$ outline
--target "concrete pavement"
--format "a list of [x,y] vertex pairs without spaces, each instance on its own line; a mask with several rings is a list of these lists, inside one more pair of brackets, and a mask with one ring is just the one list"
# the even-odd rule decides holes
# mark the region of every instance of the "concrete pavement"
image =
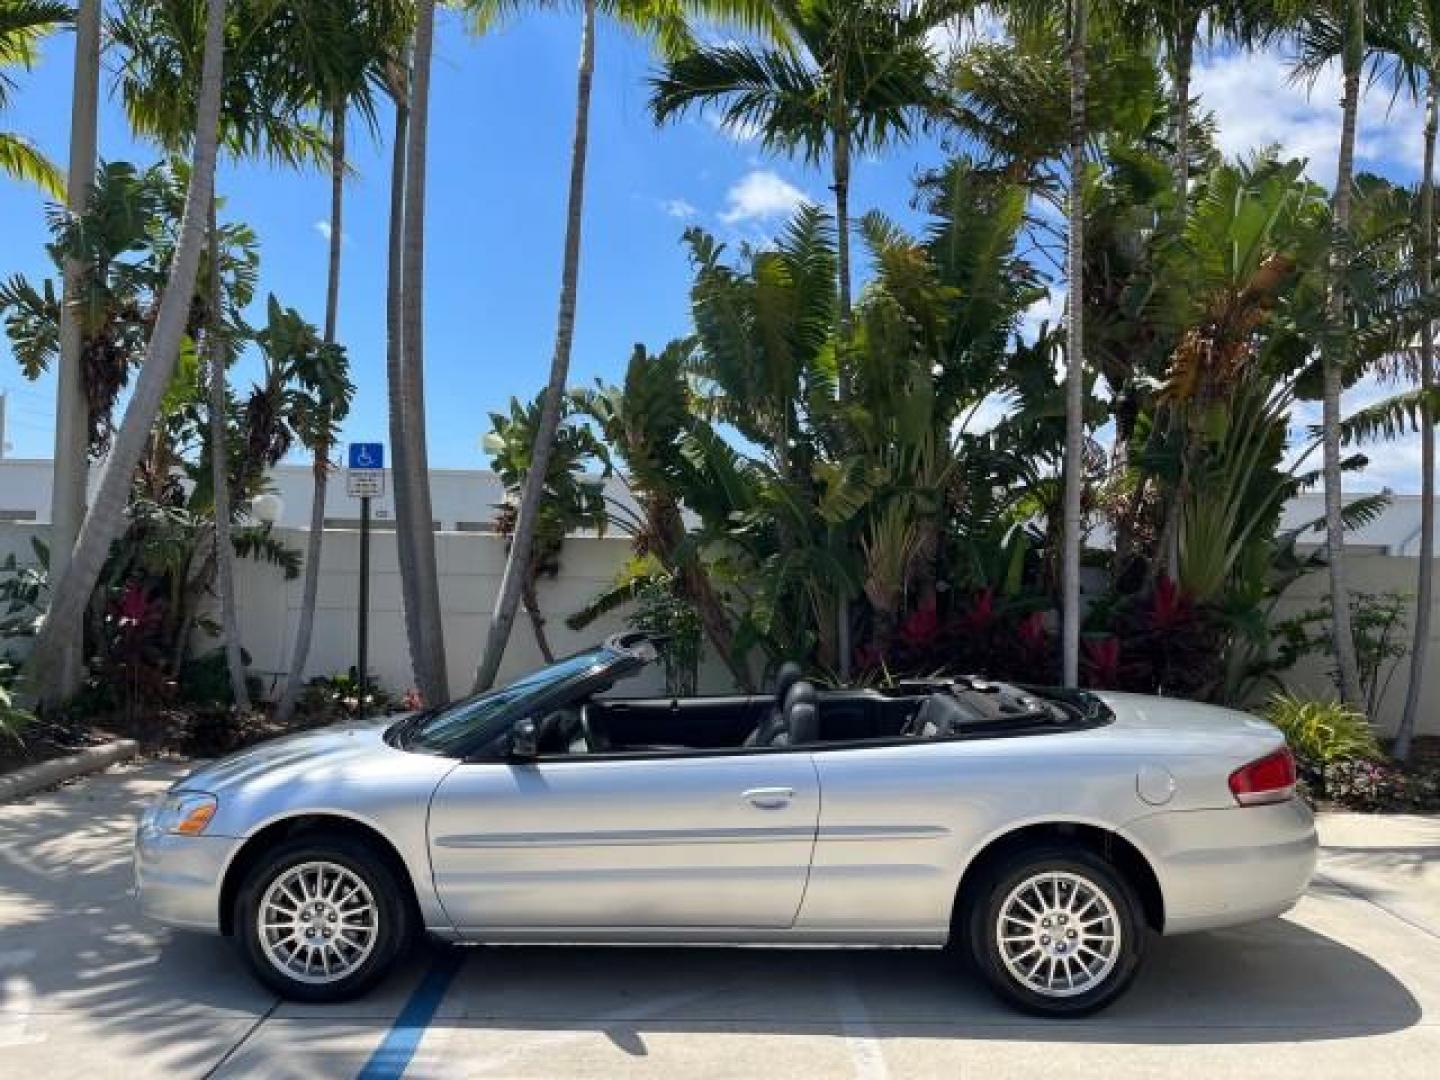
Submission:
[[1105,1014],[1080,1023],[1037,1023],[1003,1009],[941,954],[923,951],[633,948],[428,948],[366,1000],[331,1008],[282,1004],[248,979],[228,941],[169,932],[139,918],[130,892],[129,847],[136,814],[182,767],[165,763],[121,768],[0,811],[0,1062],[7,1078],[124,1071],[126,1076],[384,1076],[400,1018],[415,1016],[427,972],[457,967],[447,984],[431,975],[433,1016],[413,1028],[398,1026],[416,1045],[406,1076],[544,1077],[1306,1076],[1434,1077],[1440,1059],[1440,820],[1336,815],[1321,821],[1326,848],[1315,887],[1291,916],[1242,929],[1155,942],[1147,968],[1132,993]]

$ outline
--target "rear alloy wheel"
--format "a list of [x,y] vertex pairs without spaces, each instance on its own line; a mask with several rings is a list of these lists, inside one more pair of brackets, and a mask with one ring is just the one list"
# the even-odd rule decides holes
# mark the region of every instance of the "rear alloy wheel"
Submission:
[[989,876],[969,913],[969,940],[976,965],[999,996],[1023,1010],[1047,1016],[1081,1016],[1100,1010],[1123,992],[1139,968],[1147,932],[1135,892],[1111,864],[1086,849],[1048,848],[1028,850],[1002,864]]
[[410,936],[410,910],[393,872],[383,860],[347,838],[318,836],[286,842],[264,857],[247,876],[237,898],[235,925],[238,942],[255,976],[282,996],[308,1002],[341,1001],[364,993],[384,976]]

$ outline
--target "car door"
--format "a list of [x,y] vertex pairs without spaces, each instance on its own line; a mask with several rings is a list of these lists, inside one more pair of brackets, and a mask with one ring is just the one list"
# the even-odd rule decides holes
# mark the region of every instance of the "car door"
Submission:
[[707,927],[787,928],[793,923],[805,889],[820,806],[818,776],[808,753],[778,751],[569,757],[464,762],[451,771],[435,791],[430,813],[430,847],[435,886],[447,913],[461,931],[632,928],[677,929]]

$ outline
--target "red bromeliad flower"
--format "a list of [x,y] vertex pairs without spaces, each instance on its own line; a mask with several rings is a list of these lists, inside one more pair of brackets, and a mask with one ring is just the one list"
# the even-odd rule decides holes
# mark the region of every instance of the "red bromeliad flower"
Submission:
[[990,629],[996,618],[994,590],[988,587],[976,593],[970,608],[959,620],[960,628],[968,634],[979,635]]
[[903,643],[912,648],[921,648],[933,642],[939,633],[940,625],[935,605],[932,601],[911,612],[902,623],[899,630],[899,635]]
[[1021,620],[1017,627],[1017,635],[1022,646],[1029,652],[1039,652],[1044,648],[1046,635],[1043,612],[1036,611],[1031,613]]
[[113,609],[118,625],[126,631],[141,629],[156,619],[159,613],[157,604],[152,603],[139,583],[132,582],[127,585]]
[[1120,642],[1117,637],[1083,639],[1081,643],[1084,659],[1091,684],[1102,687],[1114,686],[1118,681],[1120,665]]
[[1168,576],[1161,576],[1156,583],[1152,598],[1148,619],[1152,629],[1163,630],[1171,629],[1187,620],[1192,613],[1192,603],[1173,579]]

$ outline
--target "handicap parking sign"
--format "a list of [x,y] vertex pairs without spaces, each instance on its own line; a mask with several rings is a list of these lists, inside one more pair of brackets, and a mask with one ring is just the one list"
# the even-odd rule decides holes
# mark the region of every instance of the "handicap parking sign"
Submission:
[[348,468],[353,469],[380,469],[384,467],[384,447],[382,443],[350,443],[348,449]]

